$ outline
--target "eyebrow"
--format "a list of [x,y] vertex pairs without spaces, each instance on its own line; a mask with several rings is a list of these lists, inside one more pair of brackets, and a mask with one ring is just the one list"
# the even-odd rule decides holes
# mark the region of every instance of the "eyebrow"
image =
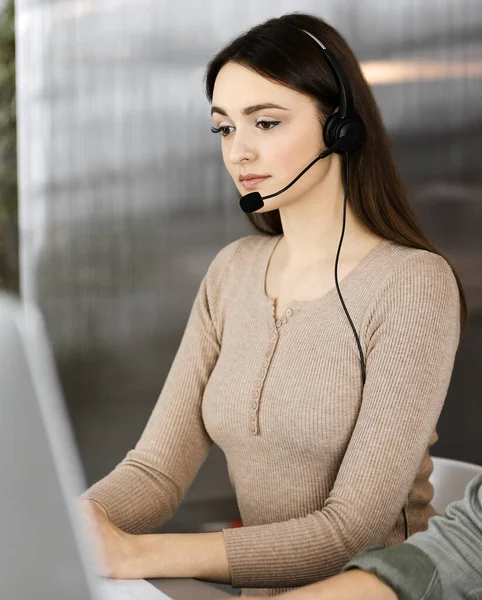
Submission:
[[[255,112],[266,109],[275,109],[288,110],[288,109],[279,105],[271,103],[262,103],[264,104],[259,104],[247,107],[241,110],[242,114],[247,116]],[[211,115],[216,112],[224,116],[228,116],[226,111],[221,108],[216,106],[212,106],[211,111]]]

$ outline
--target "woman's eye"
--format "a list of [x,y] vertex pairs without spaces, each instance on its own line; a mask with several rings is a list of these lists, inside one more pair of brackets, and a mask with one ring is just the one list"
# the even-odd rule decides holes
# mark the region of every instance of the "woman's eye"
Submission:
[[221,133],[222,136],[225,137],[230,134],[232,129],[234,129],[233,127],[229,126],[219,126],[221,127],[212,126],[211,128],[211,132],[216,133]]
[[272,121],[262,120],[257,122],[257,126],[261,126],[260,128],[263,130],[269,130],[277,126],[280,122],[281,121]]
[[[221,133],[222,137],[226,137],[232,133],[236,129],[232,126],[221,126],[217,127],[212,125],[211,132],[216,133]],[[262,130],[267,131],[277,126],[281,121],[275,121],[261,120],[256,122],[256,126]]]

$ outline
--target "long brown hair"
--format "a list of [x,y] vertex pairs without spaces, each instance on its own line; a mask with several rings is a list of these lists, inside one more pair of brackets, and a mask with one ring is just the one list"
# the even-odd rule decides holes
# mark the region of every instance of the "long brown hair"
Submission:
[[[428,251],[443,256],[424,234],[411,206],[393,157],[391,146],[378,108],[370,88],[362,73],[359,63],[345,40],[334,28],[318,17],[301,13],[293,13],[270,19],[254,27],[232,41],[208,62],[205,78],[205,87],[208,100],[212,102],[215,80],[221,68],[228,62],[235,62],[267,78],[307,95],[316,101],[321,124],[337,109],[339,98],[337,84],[326,60],[321,57],[321,50],[299,29],[305,29],[317,37],[327,46],[340,62],[351,85],[354,107],[365,126],[366,138],[362,149],[350,156],[349,194],[348,201],[355,216],[370,230],[379,236],[404,246]],[[248,214],[249,221],[259,232],[270,235],[277,235],[283,232],[279,209],[263,213]],[[444,257],[451,266],[459,288],[461,329],[465,328],[467,317],[467,304],[462,284],[452,264]]]

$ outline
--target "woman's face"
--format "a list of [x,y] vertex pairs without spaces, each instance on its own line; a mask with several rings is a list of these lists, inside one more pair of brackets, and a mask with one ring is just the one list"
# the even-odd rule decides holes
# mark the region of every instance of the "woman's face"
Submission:
[[[231,62],[223,66],[216,79],[212,102],[212,113],[214,125],[222,139],[222,151],[224,163],[241,195],[257,191],[263,196],[280,190],[295,178],[325,147],[316,104],[311,98],[283,85],[272,81],[240,65]],[[256,212],[265,212],[291,204],[302,198],[324,180],[328,167],[329,159],[319,161],[301,177],[299,181],[283,194],[265,201],[265,206]]]

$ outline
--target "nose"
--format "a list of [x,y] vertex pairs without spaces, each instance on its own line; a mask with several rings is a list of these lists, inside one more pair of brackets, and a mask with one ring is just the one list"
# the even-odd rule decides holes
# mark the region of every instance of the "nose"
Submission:
[[231,163],[236,165],[252,161],[256,158],[256,151],[252,143],[251,144],[246,135],[241,135],[238,129],[232,137],[228,154],[228,158]]

